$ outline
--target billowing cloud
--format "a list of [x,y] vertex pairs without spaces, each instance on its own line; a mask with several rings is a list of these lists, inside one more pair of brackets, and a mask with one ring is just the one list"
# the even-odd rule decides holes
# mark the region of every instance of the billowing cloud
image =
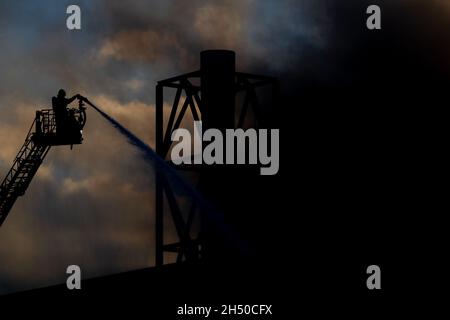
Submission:
[[98,53],[99,59],[112,59],[136,62],[143,62],[156,64],[163,63],[173,63],[170,59],[175,54],[182,62],[186,52],[174,34],[167,31],[162,32],[153,30],[131,30],[119,32],[110,39],[107,39],[102,45]]
[[200,8],[196,12],[193,24],[193,27],[202,41],[209,44],[209,46],[219,48],[236,48],[243,40],[243,24],[246,21],[241,19],[239,8],[222,5],[208,4]]

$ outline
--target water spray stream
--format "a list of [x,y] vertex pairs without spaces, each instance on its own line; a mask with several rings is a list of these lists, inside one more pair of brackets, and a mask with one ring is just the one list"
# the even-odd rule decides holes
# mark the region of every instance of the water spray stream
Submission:
[[153,149],[113,118],[100,109],[87,99],[84,101],[93,108],[109,122],[127,139],[129,143],[137,147],[143,154],[145,160],[156,167],[157,170],[161,170],[167,177],[181,189],[183,193],[187,193],[199,206],[209,220],[213,222],[218,231],[221,232],[224,237],[243,254],[248,250],[247,246],[237,236],[225,221],[224,222],[223,214],[219,213],[211,204],[204,200],[202,196],[188,183],[169,165],[160,157],[156,153]]
[[129,143],[137,147],[143,154],[145,159],[155,165],[167,172],[177,180],[176,182],[182,186],[188,193],[197,200],[199,200],[200,196],[197,192],[178,175],[175,170],[165,163],[163,159],[159,157],[153,149],[113,118],[100,109],[87,99],[86,98],[85,102],[92,107],[109,122],[127,139]]

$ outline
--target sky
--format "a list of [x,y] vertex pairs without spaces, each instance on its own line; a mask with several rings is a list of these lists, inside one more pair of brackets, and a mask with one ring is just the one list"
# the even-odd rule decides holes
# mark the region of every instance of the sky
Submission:
[[[150,146],[154,146],[154,90],[156,81],[198,69],[200,51],[204,49],[224,48],[238,51],[238,67],[250,72],[272,63],[272,57],[282,55],[287,60],[295,58],[289,48],[289,37],[303,36],[320,46],[322,41],[316,30],[300,29],[295,19],[302,10],[285,11],[290,1],[281,4],[268,1],[80,1],[82,30],[70,32],[66,27],[66,7],[74,1],[48,1],[1,2],[0,7],[0,144],[0,173],[6,174],[27,133],[36,109],[49,108],[51,99],[63,87],[69,96],[78,93],[84,95],[131,130]],[[97,114],[88,109],[88,121],[84,131],[85,140],[81,146],[52,148],[24,196],[19,198],[0,231],[0,294],[64,282],[66,276],[65,269],[69,264],[79,264],[86,278],[154,265],[153,224],[154,217],[152,165],[145,161],[134,148]],[[274,70],[283,67],[275,63]]]
[[[52,95],[64,87],[70,96],[79,92],[127,127],[149,145],[154,147],[154,95],[156,81],[198,69],[200,51],[206,49],[229,49],[237,51],[237,70],[285,77],[287,90],[293,86],[288,80],[296,79],[297,86],[305,82],[325,84],[338,83],[341,87],[359,77],[358,59],[367,49],[361,35],[365,27],[364,6],[368,1],[295,0],[139,1],[102,0],[90,1],[25,0],[21,1],[1,1],[0,7],[0,175],[6,174],[27,133],[36,109],[49,108]],[[14,291],[64,282],[66,265],[79,264],[86,278],[154,265],[153,225],[153,175],[151,166],[120,135],[92,110],[88,110],[88,121],[84,131],[85,140],[82,146],[52,148],[24,197],[19,198],[0,231],[0,294]],[[440,26],[448,26],[447,19],[450,6],[446,0],[428,1],[425,12],[418,1],[377,1],[388,8],[387,26],[396,24],[395,30],[409,31],[412,42],[416,40],[435,49],[432,62],[417,50],[417,56],[433,67],[436,60],[444,70],[450,70],[447,57],[450,51]],[[66,7],[75,3],[81,7],[82,30],[70,31],[66,28]],[[436,50],[440,42],[443,50]],[[355,21],[360,27],[354,29]]]

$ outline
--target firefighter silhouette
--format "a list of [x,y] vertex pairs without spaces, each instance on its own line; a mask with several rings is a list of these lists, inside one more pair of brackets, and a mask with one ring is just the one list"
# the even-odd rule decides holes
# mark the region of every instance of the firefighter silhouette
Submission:
[[68,137],[81,135],[79,128],[79,124],[75,117],[73,109],[68,109],[68,105],[76,99],[81,101],[85,98],[79,94],[77,94],[70,98],[66,98],[66,93],[64,89],[60,89],[56,97],[52,97],[52,105],[55,116],[56,130],[56,135],[61,137],[63,136]]

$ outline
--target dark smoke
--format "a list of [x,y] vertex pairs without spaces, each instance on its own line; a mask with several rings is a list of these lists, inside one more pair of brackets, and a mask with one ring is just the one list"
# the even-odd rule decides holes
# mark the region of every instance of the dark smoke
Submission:
[[[438,258],[442,232],[438,232],[440,216],[436,199],[443,192],[433,178],[443,174],[437,164],[442,160],[440,141],[446,117],[443,113],[448,102],[448,88],[450,84],[450,22],[448,8],[440,1],[324,1],[328,14],[329,31],[325,48],[310,47],[303,51],[300,37],[292,46],[292,50],[299,50],[298,59],[291,61],[290,69],[284,69],[279,75],[283,92],[283,137],[288,137],[281,146],[282,172],[298,172],[302,187],[285,190],[284,199],[293,199],[289,207],[298,207],[302,213],[291,234],[299,234],[301,243],[309,244],[315,238],[314,245],[304,245],[313,262],[311,268],[322,266],[325,275],[327,266],[342,263],[338,273],[344,278],[375,260],[393,270],[411,261],[431,261]],[[371,32],[365,26],[365,10],[369,4],[379,4],[382,9],[382,30]],[[427,230],[436,230],[425,242],[423,234]],[[341,286],[348,286],[348,282],[342,280]],[[324,278],[324,290],[329,279]],[[297,200],[300,193],[305,201]]]

